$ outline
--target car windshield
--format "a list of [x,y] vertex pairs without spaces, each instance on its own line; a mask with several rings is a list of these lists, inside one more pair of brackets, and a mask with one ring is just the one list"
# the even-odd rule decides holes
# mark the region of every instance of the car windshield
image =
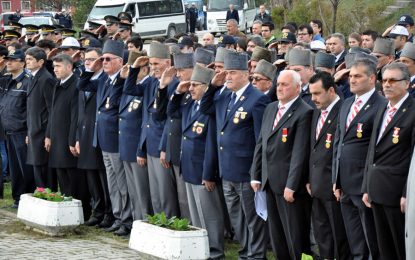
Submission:
[[117,14],[123,11],[123,9],[124,5],[116,5],[112,6],[94,6],[89,15],[89,19],[103,19],[106,15],[110,15],[117,16]]
[[225,11],[229,9],[229,5],[232,4],[234,5],[234,9],[238,10],[242,10],[243,8],[244,1],[242,0],[229,0],[225,1],[221,0],[209,0],[208,3],[208,10],[211,11]]
[[20,23],[24,25],[28,24],[32,24],[38,26],[44,24],[50,24],[50,18],[46,17],[24,17],[20,19],[19,22]]

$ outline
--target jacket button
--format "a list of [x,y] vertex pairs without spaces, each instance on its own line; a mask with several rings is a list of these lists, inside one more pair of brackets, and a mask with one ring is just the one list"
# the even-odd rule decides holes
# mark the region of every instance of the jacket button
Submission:
[[98,111],[98,115],[99,114],[102,112]]
[[186,140],[186,137],[183,137],[184,140]]
[[121,134],[121,131],[117,132],[120,134]]
[[222,130],[221,135],[224,135],[224,132]]
[[169,137],[170,136],[173,134],[169,133]]
[[376,167],[376,164],[373,164],[373,167]]
[[170,122],[173,122],[173,119],[171,119]]
[[151,127],[149,126],[151,125],[147,125],[147,128]]
[[220,150],[223,150],[223,147],[221,145]]
[[344,143],[342,143],[342,146],[344,146]]
[[121,122],[122,120],[120,117],[119,121]]
[[313,149],[313,152],[316,152],[316,149]]

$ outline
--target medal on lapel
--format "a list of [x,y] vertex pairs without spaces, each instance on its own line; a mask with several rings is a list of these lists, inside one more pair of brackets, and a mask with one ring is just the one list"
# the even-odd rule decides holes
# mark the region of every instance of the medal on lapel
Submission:
[[287,142],[288,130],[287,128],[283,128],[282,131],[282,141],[283,143]]
[[131,112],[132,110],[132,103],[131,101],[128,108],[128,112]]
[[153,103],[153,108],[156,109],[157,109],[157,103],[155,99]]
[[399,136],[400,128],[396,127],[394,127],[393,137],[392,140],[393,144],[397,144],[399,141]]
[[109,103],[110,101],[110,97],[107,97],[105,107],[107,109],[111,108],[110,107],[110,103]]
[[332,140],[332,134],[327,133],[325,143],[326,141],[325,147],[328,149],[330,149]]
[[192,128],[192,132],[196,132],[196,129],[198,125],[198,121],[194,121],[196,122],[194,123]]
[[20,89],[22,85],[21,81],[20,83],[19,81],[16,86],[17,89]]
[[238,124],[239,122],[239,118],[241,114],[241,112],[239,110],[242,108],[239,108],[238,111],[235,112],[233,120],[234,124]]
[[200,123],[199,122],[196,128],[196,132],[197,134],[201,134],[203,131],[204,124]]
[[362,138],[363,136],[363,125],[362,123],[358,123],[357,126],[357,132],[356,134],[357,138]]
[[134,100],[132,107],[134,111],[135,110],[138,109],[139,105],[141,102],[140,100]]

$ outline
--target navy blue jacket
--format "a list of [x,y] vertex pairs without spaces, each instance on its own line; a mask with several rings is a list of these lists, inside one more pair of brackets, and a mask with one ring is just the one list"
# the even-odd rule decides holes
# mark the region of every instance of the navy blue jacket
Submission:
[[218,171],[216,147],[215,145],[211,146],[211,141],[215,142],[216,138],[216,129],[214,117],[202,114],[199,109],[193,116],[191,116],[193,105],[195,101],[191,100],[185,103],[181,103],[184,94],[174,94],[168,106],[167,114],[172,117],[176,116],[178,111],[181,118],[182,126],[181,160],[180,164],[181,171],[184,181],[190,183],[197,185],[201,185],[203,180],[212,181],[219,181]]
[[220,174],[224,180],[236,182],[250,182],[250,169],[252,162],[256,141],[259,135],[260,131],[263,113],[267,104],[270,102],[269,97],[265,95],[250,84],[233,106],[230,112],[226,115],[227,108],[231,98],[231,91],[224,92],[215,98],[215,91],[219,89],[210,85],[201,102],[204,103],[204,107],[214,106],[215,110],[216,122],[218,126],[217,140]]

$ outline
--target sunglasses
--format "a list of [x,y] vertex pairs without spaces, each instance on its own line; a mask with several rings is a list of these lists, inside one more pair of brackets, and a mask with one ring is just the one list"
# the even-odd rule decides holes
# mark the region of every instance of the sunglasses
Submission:
[[120,59],[117,57],[100,57],[100,61],[103,62],[104,61],[109,62],[115,59]]
[[259,82],[263,80],[268,80],[265,78],[255,77],[251,77],[252,81],[256,81]]
[[395,79],[392,78],[388,79],[382,79],[382,84],[386,84],[387,83],[392,84],[402,81],[407,80],[405,79]]

